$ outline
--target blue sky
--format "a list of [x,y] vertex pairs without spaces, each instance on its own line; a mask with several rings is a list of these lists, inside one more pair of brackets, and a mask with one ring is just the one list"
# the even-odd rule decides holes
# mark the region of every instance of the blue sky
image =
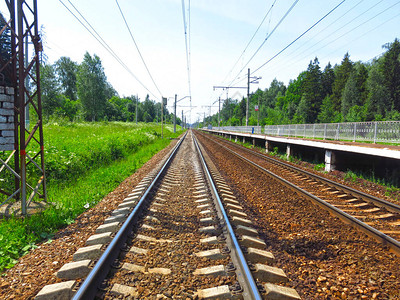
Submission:
[[[190,116],[188,107],[178,107],[178,111],[184,110],[192,122],[206,113],[217,111],[217,103],[212,104],[220,96],[225,99],[226,93],[220,90],[213,91],[213,85],[228,85],[238,77],[244,79],[236,84],[245,86],[247,69],[255,70],[281,50],[342,1],[299,0],[249,64],[245,65],[250,58],[283,16],[296,1],[292,0],[270,0],[266,1],[250,0],[190,0],[190,29],[192,112]],[[400,19],[400,1],[390,0],[346,0],[335,11],[289,48],[253,75],[262,77],[259,83],[251,86],[253,92],[259,87],[265,89],[274,78],[286,83],[307,68],[309,62],[317,56],[323,69],[329,61],[333,65],[339,63],[347,51],[353,61],[367,61],[383,52],[382,45],[399,37]],[[188,86],[184,32],[181,0],[118,0],[146,63],[162,95],[169,98],[178,93],[178,99],[188,95]],[[102,47],[64,7],[59,0],[38,0],[39,22],[45,33],[45,52],[51,64],[61,56],[67,56],[80,63],[85,52],[98,55],[101,59],[108,79],[121,96],[136,95],[143,99],[148,92]],[[159,101],[161,96],[146,72],[114,0],[70,0],[120,58],[153,95],[153,99]],[[232,72],[230,71],[274,2],[274,6],[252,42]],[[246,90],[230,90],[229,95],[239,97],[245,94]],[[190,106],[186,98],[178,104],[184,106]],[[185,0],[186,14],[188,19],[189,0]],[[5,12],[4,3],[0,3],[0,11]],[[68,7],[72,8],[68,0],[62,0]]]

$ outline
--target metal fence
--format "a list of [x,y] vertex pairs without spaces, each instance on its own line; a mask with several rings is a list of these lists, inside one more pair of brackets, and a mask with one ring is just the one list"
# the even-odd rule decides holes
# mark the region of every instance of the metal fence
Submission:
[[260,126],[226,126],[222,127],[212,127],[213,130],[229,131],[234,132],[248,133],[261,134],[262,132],[262,127]]
[[383,142],[400,143],[400,121],[384,121],[382,122],[360,122],[338,123],[316,124],[301,124],[279,125],[267,125],[264,129],[264,134],[268,135],[313,138],[339,140],[366,141],[375,142]]
[[384,121],[380,122],[360,122],[338,123],[306,124],[272,125],[268,125],[263,128],[260,126],[234,126],[212,127],[212,129],[217,130],[246,133],[263,134],[267,135],[323,139],[360,141],[379,142],[400,143],[400,121]]

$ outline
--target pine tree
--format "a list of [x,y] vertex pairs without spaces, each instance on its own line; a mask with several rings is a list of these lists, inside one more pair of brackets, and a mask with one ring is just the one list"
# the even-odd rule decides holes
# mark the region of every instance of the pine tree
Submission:
[[353,63],[350,59],[350,57],[348,53],[346,53],[342,61],[341,65],[337,66],[335,69],[335,80],[333,84],[332,91],[332,98],[334,105],[334,107],[336,111],[340,111],[341,109],[342,94],[346,84],[348,78],[353,70]]
[[350,74],[350,75],[346,83],[345,87],[343,91],[341,107],[341,112],[343,117],[345,121],[348,121],[347,115],[352,107],[358,105],[360,102],[360,94],[359,90],[357,86],[356,78],[357,72],[355,71]]
[[324,98],[329,95],[333,94],[332,93],[333,84],[335,80],[335,73],[329,61],[328,63],[324,70],[322,74],[321,82],[322,86],[322,97]]
[[394,109],[400,112],[400,42],[396,37],[395,41],[384,46],[388,51],[384,54],[382,66],[382,71],[384,78],[384,84],[389,91],[390,99],[393,109]]
[[390,102],[390,97],[389,92],[384,83],[384,76],[381,71],[380,60],[373,62],[370,70],[367,82],[368,90],[368,95],[366,103],[366,120],[369,121],[384,118],[388,109],[389,111],[391,107]]
[[321,106],[321,110],[319,114],[318,115],[318,121],[322,123],[327,123],[336,122],[338,117],[338,113],[334,110],[333,100],[332,102],[331,96],[327,95],[324,99]]
[[307,109],[309,116],[305,117],[308,123],[312,123],[316,121],[320,108],[323,99],[322,96],[322,73],[319,66],[319,62],[317,58],[315,58],[314,61],[309,64],[305,77],[303,84],[303,96],[305,93],[308,104],[311,106]]
[[356,74],[355,76],[356,86],[358,90],[360,95],[358,101],[359,102],[353,103],[353,105],[357,105],[362,106],[366,103],[368,95],[367,78],[368,80],[368,70],[364,64],[359,62],[356,66]]

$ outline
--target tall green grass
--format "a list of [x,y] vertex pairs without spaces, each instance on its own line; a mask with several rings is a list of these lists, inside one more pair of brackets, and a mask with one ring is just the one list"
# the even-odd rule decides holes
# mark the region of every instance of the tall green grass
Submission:
[[50,239],[57,230],[73,222],[76,217],[87,209],[95,205],[106,195],[114,189],[127,177],[138,169],[156,153],[167,146],[170,142],[170,138],[179,136],[172,133],[172,128],[168,126],[164,129],[164,139],[161,139],[160,125],[150,124],[114,123],[73,123],[64,125],[52,124],[44,126],[46,157],[46,169],[48,176],[48,200],[55,204],[39,214],[23,218],[14,217],[0,221],[0,271],[11,267],[16,263],[18,258],[34,248],[36,243],[45,239]]

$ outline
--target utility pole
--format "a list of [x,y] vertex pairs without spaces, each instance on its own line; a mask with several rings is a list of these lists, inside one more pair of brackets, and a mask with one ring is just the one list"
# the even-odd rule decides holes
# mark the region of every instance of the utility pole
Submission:
[[176,133],[176,108],[177,98],[177,94],[175,94],[174,110],[174,133]]
[[[246,127],[248,123],[248,109],[249,89],[250,83],[258,83],[257,80],[262,78],[260,77],[250,77],[250,69],[248,69],[248,83],[247,87],[242,87],[224,86],[213,86],[213,89],[220,89],[227,90],[227,101],[228,99],[228,90],[231,89],[247,89],[248,97],[247,96],[246,109]],[[250,79],[254,79],[254,80],[250,82]]]
[[205,117],[205,113],[204,111],[203,123],[203,127],[205,127],[205,123],[206,121]]
[[249,110],[250,92],[250,84],[253,83],[258,83],[258,80],[262,78],[260,77],[250,77],[250,68],[248,68],[248,78],[247,93],[246,110],[246,126],[248,126],[249,114]]
[[136,97],[136,115],[135,113],[136,117],[135,115],[136,123],[137,125],[138,121],[138,105],[139,99],[137,94]]
[[164,101],[165,103],[167,102],[167,98],[162,97],[161,106],[161,137],[163,140],[163,113]]
[[247,93],[246,110],[246,126],[248,126],[249,112],[249,105],[250,89],[250,68],[248,68],[248,78]]
[[219,96],[219,104],[218,119],[218,126],[216,127],[220,127],[220,100],[221,100]]
[[259,126],[259,120],[260,106],[260,95],[258,95],[258,102],[257,117],[257,126]]
[[184,129],[184,122],[183,115],[183,111],[182,109],[182,114],[181,125],[182,133]]

